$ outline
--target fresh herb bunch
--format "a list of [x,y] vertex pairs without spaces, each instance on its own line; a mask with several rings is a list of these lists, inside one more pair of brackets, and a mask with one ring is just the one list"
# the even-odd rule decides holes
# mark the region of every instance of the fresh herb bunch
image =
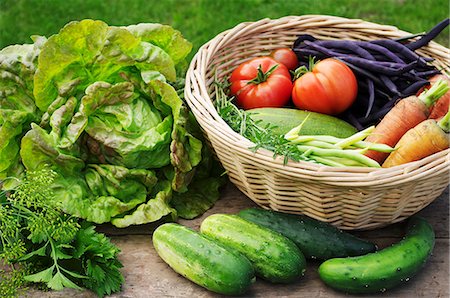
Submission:
[[11,267],[8,273],[2,271],[2,279],[0,283],[0,296],[18,295],[17,291],[13,291],[5,285],[14,283],[16,288],[24,285],[28,282],[42,283],[50,289],[59,290],[66,288],[82,289],[83,287],[92,290],[100,297],[119,291],[124,280],[119,270],[123,266],[117,258],[119,250],[105,235],[96,232],[93,226],[87,222],[81,222],[76,218],[64,213],[54,197],[51,186],[56,177],[56,173],[47,167],[35,172],[28,171],[25,177],[9,195],[3,193],[0,197],[0,259]]
[[283,156],[285,165],[290,160],[299,161],[301,160],[315,162],[301,151],[299,151],[296,145],[285,139],[283,135],[274,134],[271,129],[275,128],[268,125],[264,127],[260,125],[260,121],[253,120],[244,110],[240,109],[233,103],[234,97],[228,96],[228,92],[229,84],[226,82],[215,82],[215,107],[222,119],[234,130],[255,144],[256,145],[250,148],[254,152],[261,148],[263,148],[273,152],[274,156]]

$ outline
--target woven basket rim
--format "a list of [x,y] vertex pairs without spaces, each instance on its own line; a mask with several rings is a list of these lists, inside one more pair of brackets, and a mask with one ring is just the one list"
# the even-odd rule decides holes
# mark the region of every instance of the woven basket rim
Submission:
[[[450,149],[439,152],[420,160],[388,168],[356,167],[332,167],[311,162],[289,160],[285,165],[284,158],[280,156],[274,157],[272,152],[264,149],[258,149],[255,153],[250,148],[256,146],[252,142],[233,130],[218,114],[206,88],[207,84],[204,79],[205,70],[200,71],[197,66],[202,62],[209,59],[214,54],[209,51],[210,46],[219,47],[230,34],[237,35],[256,27],[269,24],[287,24],[291,21],[312,20],[319,17],[329,19],[329,24],[340,24],[342,28],[372,28],[383,31],[388,35],[400,37],[412,34],[391,25],[382,25],[358,19],[349,19],[343,17],[311,14],[313,15],[287,16],[276,19],[265,18],[252,22],[244,22],[220,33],[199,48],[191,62],[186,77],[185,97],[202,128],[212,135],[219,135],[227,146],[239,151],[247,157],[258,162],[259,167],[269,171],[279,171],[286,175],[294,177],[307,177],[308,179],[319,180],[325,183],[334,185],[383,186],[403,183],[417,179],[427,178],[450,171]],[[427,48],[431,48],[444,53],[450,53],[449,49],[433,41],[428,44]],[[198,102],[209,109],[205,113],[199,112],[197,108]]]

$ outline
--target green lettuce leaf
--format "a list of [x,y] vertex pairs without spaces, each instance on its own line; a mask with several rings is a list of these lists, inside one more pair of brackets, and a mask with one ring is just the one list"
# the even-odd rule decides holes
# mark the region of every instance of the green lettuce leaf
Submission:
[[170,163],[169,153],[170,133],[173,123],[171,114],[163,119],[158,111],[143,97],[138,93],[133,92],[133,85],[127,82],[118,83],[114,85],[104,82],[98,82],[89,86],[86,91],[86,95],[82,98],[79,110],[73,117],[60,144],[61,148],[71,148],[84,131],[89,137],[93,156],[102,156],[100,161],[132,168],[160,168]]
[[33,96],[33,78],[36,70],[37,60],[43,45],[46,40],[44,37],[34,36],[35,44],[12,45],[5,48],[0,51],[0,109],[7,109],[20,110],[29,113],[32,119],[40,115],[34,115],[36,108]]
[[170,207],[168,203],[172,196],[172,191],[171,186],[169,181],[161,181],[158,185],[157,189],[154,191],[155,195],[152,195],[150,199],[144,204],[139,205],[133,212],[122,217],[115,218],[110,221],[115,226],[120,228],[127,227],[131,225],[137,225],[149,223],[157,221],[166,216],[172,216],[172,220],[176,220],[176,210]]
[[[178,216],[187,219],[192,219],[202,214],[213,206],[220,197],[220,188],[227,182],[227,177],[224,173],[224,169],[217,160],[213,158],[212,154],[208,146],[203,146],[202,151],[202,160],[196,168],[192,181],[189,185],[187,191],[182,193],[178,192],[174,192],[170,205],[177,210]],[[200,133],[194,123],[192,131],[195,133]]]
[[102,21],[86,20],[70,22],[56,34],[50,37],[44,45],[38,59],[38,68],[34,77],[34,89],[33,91],[37,107],[42,111],[46,111],[49,106],[58,96],[67,97],[75,94],[78,88],[84,90],[87,85],[91,81],[89,69],[86,67],[98,56],[106,41],[108,29],[108,25]]
[[94,63],[91,72],[96,80],[105,80],[113,78],[115,73],[127,66],[133,66],[143,72],[153,72],[160,73],[170,81],[174,81],[176,77],[175,65],[169,54],[159,47],[147,42],[142,41],[127,30],[122,28],[112,26],[108,28],[107,40],[99,56]]
[[85,165],[84,161],[76,156],[77,154],[65,152],[58,148],[58,139],[54,134],[50,134],[36,124],[32,123],[31,128],[22,139],[20,153],[23,163],[27,170],[32,171],[36,171],[44,167],[48,167],[63,175],[63,176],[81,172],[84,169]]
[[179,97],[175,89],[169,84],[159,81],[151,81],[149,85],[158,96],[154,105],[165,111],[169,107],[172,113],[174,121],[171,136],[172,140],[170,146],[170,161],[174,168],[172,179],[172,188],[176,191],[185,191],[192,177],[194,167],[198,165],[201,160],[202,142],[194,136],[188,131],[189,119],[189,114],[187,108]]
[[6,110],[0,109],[0,177],[0,181],[7,177],[9,173],[9,169],[18,163],[19,157],[19,148],[18,137],[22,134],[23,124],[26,123],[27,117],[27,113],[19,111],[13,110]]
[[156,23],[139,23],[141,24],[127,26],[126,29],[136,36],[142,39],[143,41],[151,43],[157,46],[167,52],[175,64],[183,62],[192,49],[192,44],[183,37],[181,33],[170,26]]
[[54,183],[53,190],[60,201],[64,211],[68,213],[98,224],[108,222],[114,217],[128,211],[145,202],[147,198],[147,194],[152,191],[157,180],[154,172],[141,169],[128,169],[123,167],[110,165],[89,165],[85,173],[78,175],[72,175],[60,178]]
[[43,47],[38,60],[38,68],[34,77],[34,93],[36,104],[42,111],[46,111],[51,104],[58,96],[65,97],[72,96],[85,89],[91,84],[98,81],[105,81],[111,83],[116,83],[122,81],[120,71],[128,71],[131,66],[142,72],[159,73],[168,80],[175,81],[176,77],[175,64],[170,55],[159,47],[151,43],[143,41],[124,28],[109,26],[102,21],[88,20],[70,22],[56,34],[49,38]]
[[223,181],[214,177],[209,177],[211,178],[193,180],[186,192],[182,193],[174,193],[170,205],[177,210],[178,217],[179,216],[186,219],[192,219],[202,214],[213,206],[220,196],[219,188],[223,185]]
[[[0,180],[4,180],[7,177],[19,177],[23,171],[19,160],[19,144],[24,130],[28,129],[31,122],[39,119],[39,114],[34,103],[33,95],[33,77],[36,70],[37,58],[45,38],[36,36],[34,44],[14,45],[6,47],[0,51]],[[6,188],[11,188],[14,186],[13,179],[3,186]]]
[[153,187],[157,180],[155,173],[147,170],[129,169],[123,167],[110,165],[90,165],[86,166],[83,160],[62,152],[58,147],[58,139],[54,134],[48,133],[37,125],[32,124],[32,129],[22,138],[21,154],[23,162],[27,170],[36,170],[47,166],[60,174],[58,179],[54,182],[52,187],[65,212],[88,220],[97,223],[109,222],[111,218],[134,208],[138,205],[146,201],[147,194]]
[[133,199],[127,202],[123,202],[112,196],[97,196],[90,195],[88,186],[86,185],[86,181],[80,176],[72,175],[55,180],[52,188],[62,206],[63,211],[70,214],[98,224],[109,222],[112,217],[127,211],[143,202],[138,199]]

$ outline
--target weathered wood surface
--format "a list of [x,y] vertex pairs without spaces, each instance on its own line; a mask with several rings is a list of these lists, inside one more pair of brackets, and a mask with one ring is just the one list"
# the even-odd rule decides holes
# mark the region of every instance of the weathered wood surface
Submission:
[[[118,230],[107,227],[100,227],[102,231],[110,234],[113,240],[121,249],[120,259],[124,264],[123,273],[126,281],[121,292],[110,297],[221,297],[194,284],[176,273],[160,259],[153,248],[150,234],[153,228],[149,225],[122,230]],[[359,295],[355,297],[449,297],[449,192],[447,188],[441,196],[419,213],[433,225],[436,233],[436,244],[432,256],[422,271],[405,284],[382,294],[369,296]],[[258,279],[244,297],[351,297],[328,288],[320,280],[317,271],[319,262],[309,262],[305,277],[292,284],[284,285],[271,284]],[[202,220],[208,215],[216,213],[233,213],[245,208],[255,206],[253,202],[236,189],[233,185],[229,184],[224,190],[221,198],[214,207],[201,217],[193,220],[180,220],[181,224],[198,229]],[[359,236],[374,241],[380,247],[384,247],[400,240],[404,233],[405,223],[397,223],[384,228],[368,231],[353,232]],[[92,293],[67,290],[60,292],[49,292],[45,293],[33,290],[25,294],[29,297],[96,297]]]

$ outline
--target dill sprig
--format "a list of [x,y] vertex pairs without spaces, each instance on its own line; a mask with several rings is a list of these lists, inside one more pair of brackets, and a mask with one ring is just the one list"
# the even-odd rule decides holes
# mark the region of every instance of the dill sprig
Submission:
[[59,290],[67,287],[77,289],[87,288],[93,290],[99,296],[110,294],[119,290],[124,280],[119,270],[123,266],[117,259],[119,250],[105,235],[96,232],[90,223],[82,222],[77,218],[63,212],[61,204],[55,198],[51,187],[57,177],[56,173],[46,167],[38,171],[30,171],[26,173],[25,177],[12,191],[0,193],[0,259],[12,270],[0,272],[0,297],[18,296],[18,291],[12,291],[8,285],[14,284],[17,289],[29,282],[44,284],[48,289]]

